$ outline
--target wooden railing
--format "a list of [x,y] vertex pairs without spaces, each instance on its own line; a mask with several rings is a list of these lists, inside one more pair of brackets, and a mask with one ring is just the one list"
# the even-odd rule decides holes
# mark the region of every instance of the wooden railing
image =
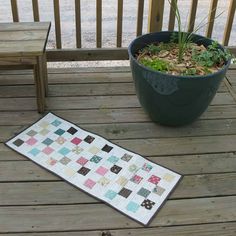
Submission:
[[[81,33],[81,4],[80,0],[71,0],[71,4],[74,4],[75,12],[74,12],[76,32],[76,48],[66,49],[62,49],[62,39],[61,35],[62,31],[61,27],[60,4],[60,0],[53,0],[55,35],[55,41],[56,49],[52,49],[48,50],[47,55],[49,61],[99,60],[118,60],[127,59],[127,49],[122,47],[123,23],[123,7],[124,5],[123,0],[117,0],[116,48],[102,48],[102,9],[104,4],[102,0],[96,0],[96,25],[96,48],[83,48],[81,41],[82,36]],[[169,5],[167,0],[138,0],[137,9],[136,36],[143,34],[144,10],[145,4],[149,4],[148,19],[148,32],[161,31],[163,28],[163,15],[165,7],[170,7],[169,15],[168,30],[173,30],[175,25],[174,7]],[[226,46],[229,44],[229,41],[236,9],[236,0],[230,0],[230,3],[227,14],[227,19],[223,35],[222,43]],[[205,34],[208,38],[212,36],[216,14],[217,4],[218,6],[218,0],[211,0],[210,8],[209,9],[208,22]],[[197,9],[199,1],[197,0],[191,0],[191,4],[188,22],[188,31],[193,31],[194,29]],[[11,4],[12,18],[15,23],[21,20],[18,12],[18,4],[17,0],[10,0]],[[39,4],[38,0],[32,0],[32,9],[34,21],[40,21],[40,17]],[[233,53],[236,53],[236,49],[232,46]]]

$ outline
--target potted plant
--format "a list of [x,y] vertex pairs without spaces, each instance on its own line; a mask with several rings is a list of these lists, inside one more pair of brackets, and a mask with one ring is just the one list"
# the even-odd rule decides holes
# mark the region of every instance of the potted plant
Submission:
[[147,112],[152,120],[164,125],[175,126],[184,125],[192,122],[204,112],[214,97],[220,84],[223,79],[230,64],[232,55],[224,49],[221,45],[211,39],[195,34],[195,33],[201,26],[196,29],[193,33],[183,32],[179,10],[175,0],[175,13],[178,24],[178,32],[165,31],[146,34],[139,37],[132,41],[128,48],[131,69],[137,95],[142,106]]

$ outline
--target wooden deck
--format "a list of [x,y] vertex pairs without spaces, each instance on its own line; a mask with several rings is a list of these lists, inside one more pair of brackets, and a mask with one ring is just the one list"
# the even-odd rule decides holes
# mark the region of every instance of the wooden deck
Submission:
[[184,177],[180,184],[148,228],[145,228],[102,203],[90,197],[78,190],[4,146],[3,142],[33,122],[40,117],[36,110],[35,93],[33,83],[33,74],[29,71],[10,71],[0,72],[0,207],[0,235],[25,236],[110,236],[141,236],[145,235],[180,236],[218,235],[231,236],[236,236],[236,69],[232,68],[207,112],[203,114],[201,118],[193,124],[182,128],[172,128],[162,127],[152,122],[142,110],[134,93],[134,89],[129,68],[119,68],[81,69],[49,69],[49,95],[47,99],[48,111],[52,111],[63,117],[103,136],[124,147],[148,157],[154,161],[181,173]]

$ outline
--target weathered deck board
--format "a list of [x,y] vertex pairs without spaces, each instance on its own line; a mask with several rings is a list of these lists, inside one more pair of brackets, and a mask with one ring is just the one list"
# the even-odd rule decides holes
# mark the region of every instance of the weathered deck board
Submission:
[[[143,226],[124,216],[113,209],[102,204],[87,204],[83,205],[59,205],[37,206],[21,206],[1,207],[0,216],[0,228],[3,233],[18,232],[53,231],[89,230],[99,229],[97,230],[124,228],[136,227],[139,228]],[[156,226],[185,225],[198,224],[213,223],[229,221],[236,221],[236,213],[235,209],[236,201],[236,196],[230,196],[226,197],[218,197],[193,199],[173,200],[169,200],[154,219],[150,225],[152,227]]]
[[[150,122],[140,123],[141,122],[133,123],[107,124],[92,124],[80,125],[81,128],[85,129],[105,137],[110,140],[119,139],[131,139],[154,138],[158,138],[181,137],[195,137],[200,136],[219,135],[236,134],[236,119],[225,119],[223,123],[222,120],[198,120],[193,124],[183,127],[177,127],[173,128],[169,127],[164,127]],[[0,143],[5,141],[28,126],[0,126],[1,131],[0,136]]]
[[[56,178],[57,182],[52,181],[44,182],[22,182],[14,183],[20,179],[16,176],[13,183],[0,183],[0,188],[2,192],[0,199],[0,206],[9,205],[29,205],[70,204],[93,203],[99,202],[98,201],[66,183]],[[227,173],[225,174],[217,174],[195,175],[185,176],[174,193],[171,195],[170,199],[196,198],[201,197],[212,197],[221,196],[236,195],[236,173]],[[25,176],[29,177],[26,181],[34,181],[27,175]]]
[[[230,222],[228,223],[220,223],[214,224],[214,223],[198,225],[178,226],[154,227],[150,228],[128,229],[113,230],[89,231],[90,236],[99,236],[103,233],[109,233],[116,236],[151,236],[157,235],[168,236],[186,236],[190,235],[195,236],[209,236],[214,235],[235,236],[236,226],[236,222]],[[63,232],[41,233],[26,233],[28,234],[14,233],[10,235],[14,236],[27,236],[25,235],[32,236],[88,236],[88,231],[76,231],[74,232]],[[3,234],[0,236],[9,236],[9,234]]]
[[89,235],[94,236],[102,235],[102,231],[109,231],[112,236],[145,235],[183,236],[192,235],[214,236],[219,235],[234,236],[236,231],[236,101],[234,96],[236,71],[233,67],[229,70],[226,82],[222,83],[218,93],[206,112],[194,123],[184,127],[174,128],[168,128],[152,123],[139,104],[135,94],[130,68],[97,68],[49,69],[49,97],[47,101],[48,109],[90,131],[95,132],[130,150],[137,152],[155,162],[184,174],[183,180],[151,224],[149,228],[145,228],[87,195],[13,151],[6,147],[3,142],[41,117],[36,111],[32,73],[28,71],[0,71],[0,214],[0,234],[6,236],[9,232],[13,236],[56,236],[74,235],[82,236]]

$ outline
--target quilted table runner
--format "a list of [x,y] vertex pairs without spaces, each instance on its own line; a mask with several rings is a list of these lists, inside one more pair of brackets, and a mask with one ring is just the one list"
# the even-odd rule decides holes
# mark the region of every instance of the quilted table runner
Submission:
[[49,112],[48,114],[31,126],[10,140],[6,142],[6,145],[48,170],[54,173],[76,187],[97,198],[124,214],[144,225],[148,224],[162,205],[177,184],[181,177],[179,174],[152,162],[145,158],[135,153],[114,144],[102,137],[87,131]]

